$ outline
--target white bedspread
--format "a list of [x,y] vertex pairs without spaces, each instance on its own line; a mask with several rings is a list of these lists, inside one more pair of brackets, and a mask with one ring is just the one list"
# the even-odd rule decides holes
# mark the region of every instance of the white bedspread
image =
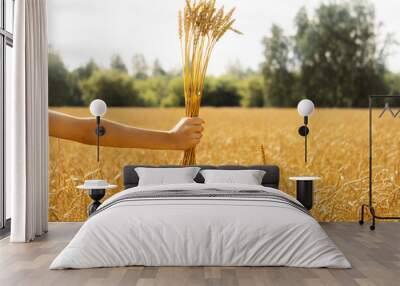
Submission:
[[[156,266],[280,266],[350,268],[350,264],[320,226],[312,217],[290,205],[253,198],[228,198],[160,198],[126,201],[115,204],[88,219],[68,245],[51,264],[50,269],[106,267],[135,265]],[[182,185],[150,186],[132,188],[119,193],[108,199],[101,207],[105,206],[112,201],[131,192],[165,190],[203,190],[207,188],[216,188],[220,190],[263,190],[290,197],[277,190],[260,186],[216,184],[186,184]]]

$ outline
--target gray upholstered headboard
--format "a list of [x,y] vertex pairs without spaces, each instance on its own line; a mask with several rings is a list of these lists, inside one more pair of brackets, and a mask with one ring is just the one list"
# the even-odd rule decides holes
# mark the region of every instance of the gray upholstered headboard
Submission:
[[[250,166],[228,165],[221,166],[201,165],[196,165],[202,169],[240,170],[253,169],[267,171],[263,178],[262,183],[263,186],[270,187],[277,189],[279,188],[279,182],[280,174],[278,166],[270,165],[256,165]],[[139,178],[135,170],[136,167],[145,167],[178,168],[183,166],[171,165],[156,166],[140,165],[129,165],[124,167],[123,173],[124,179],[124,185],[125,189],[135,187],[138,185]],[[199,183],[204,183],[204,179],[200,173],[196,176],[195,181]]]

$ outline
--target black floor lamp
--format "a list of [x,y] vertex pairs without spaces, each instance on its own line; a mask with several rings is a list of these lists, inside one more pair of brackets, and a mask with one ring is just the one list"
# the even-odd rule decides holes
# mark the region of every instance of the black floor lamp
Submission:
[[100,149],[99,145],[101,136],[104,136],[105,132],[105,128],[102,126],[100,126],[101,115],[102,116],[106,113],[107,109],[107,105],[106,104],[103,100],[98,99],[91,101],[90,107],[90,111],[92,115],[96,117],[96,127],[95,131],[97,139],[97,162],[99,162],[99,158],[100,154],[99,149]]
[[[95,180],[86,180],[84,185],[79,186],[78,188],[87,189],[90,197],[93,201],[88,207],[88,214],[89,216],[97,210],[101,203],[100,201],[105,195],[106,189],[113,188],[117,186],[109,185],[106,181],[97,179]],[[105,135],[106,131],[104,127],[100,125],[101,121],[101,117],[106,113],[107,109],[106,103],[103,100],[98,99],[91,101],[90,107],[90,111],[92,115],[96,117],[96,129],[95,129],[97,148],[97,164],[100,160],[100,137]]]
[[[296,182],[296,196],[297,200],[305,206],[308,210],[312,210],[313,204],[314,181],[320,180],[320,177],[314,176],[297,176],[295,177],[290,177],[289,179]],[[312,101],[307,99],[302,99],[298,104],[297,108],[298,112],[304,119],[304,125],[299,128],[298,131],[299,135],[304,136],[304,158],[306,165],[308,159],[307,157],[308,153],[307,138],[310,131],[308,127],[308,120],[309,116],[314,112],[315,107]]]
[[299,114],[303,117],[304,117],[304,125],[300,127],[298,131],[299,135],[303,136],[305,140],[304,157],[306,164],[307,162],[307,154],[308,156],[307,149],[307,137],[309,133],[308,122],[308,118],[313,112],[315,108],[314,104],[311,100],[307,99],[302,99],[298,104],[297,109]]

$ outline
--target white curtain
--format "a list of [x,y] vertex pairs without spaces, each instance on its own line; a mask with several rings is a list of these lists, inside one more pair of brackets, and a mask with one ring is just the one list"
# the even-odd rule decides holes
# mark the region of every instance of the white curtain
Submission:
[[26,242],[30,241],[46,232],[48,227],[48,104],[47,27],[46,0],[16,0],[15,5],[14,40],[14,48],[13,91],[10,97],[6,98],[6,185],[11,191],[11,233],[10,242]]

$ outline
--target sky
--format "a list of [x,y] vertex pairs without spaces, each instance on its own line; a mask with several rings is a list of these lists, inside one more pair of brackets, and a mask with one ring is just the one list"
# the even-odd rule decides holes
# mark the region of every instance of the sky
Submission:
[[[102,66],[107,67],[113,54],[120,54],[129,68],[132,56],[137,53],[143,54],[150,64],[157,58],[166,70],[177,69],[181,66],[178,33],[178,25],[177,14],[184,4],[185,0],[48,0],[49,43],[62,57],[67,67],[72,70],[92,58]],[[271,25],[275,23],[281,26],[287,34],[293,34],[295,30],[293,22],[295,16],[299,9],[305,6],[310,13],[319,3],[330,1],[312,0],[217,0],[217,6],[223,5],[227,8],[236,7],[235,17],[236,21],[235,27],[242,31],[244,35],[229,33],[219,42],[212,56],[209,68],[209,74],[218,75],[223,73],[230,64],[239,62],[243,67],[257,69],[263,60],[263,47],[261,42],[263,37],[268,35]],[[373,0],[376,10],[377,20],[383,24],[382,31],[392,33],[400,42],[400,18],[397,13],[400,9],[400,0]],[[393,49],[388,61],[388,68],[396,72],[400,72],[400,46]]]

